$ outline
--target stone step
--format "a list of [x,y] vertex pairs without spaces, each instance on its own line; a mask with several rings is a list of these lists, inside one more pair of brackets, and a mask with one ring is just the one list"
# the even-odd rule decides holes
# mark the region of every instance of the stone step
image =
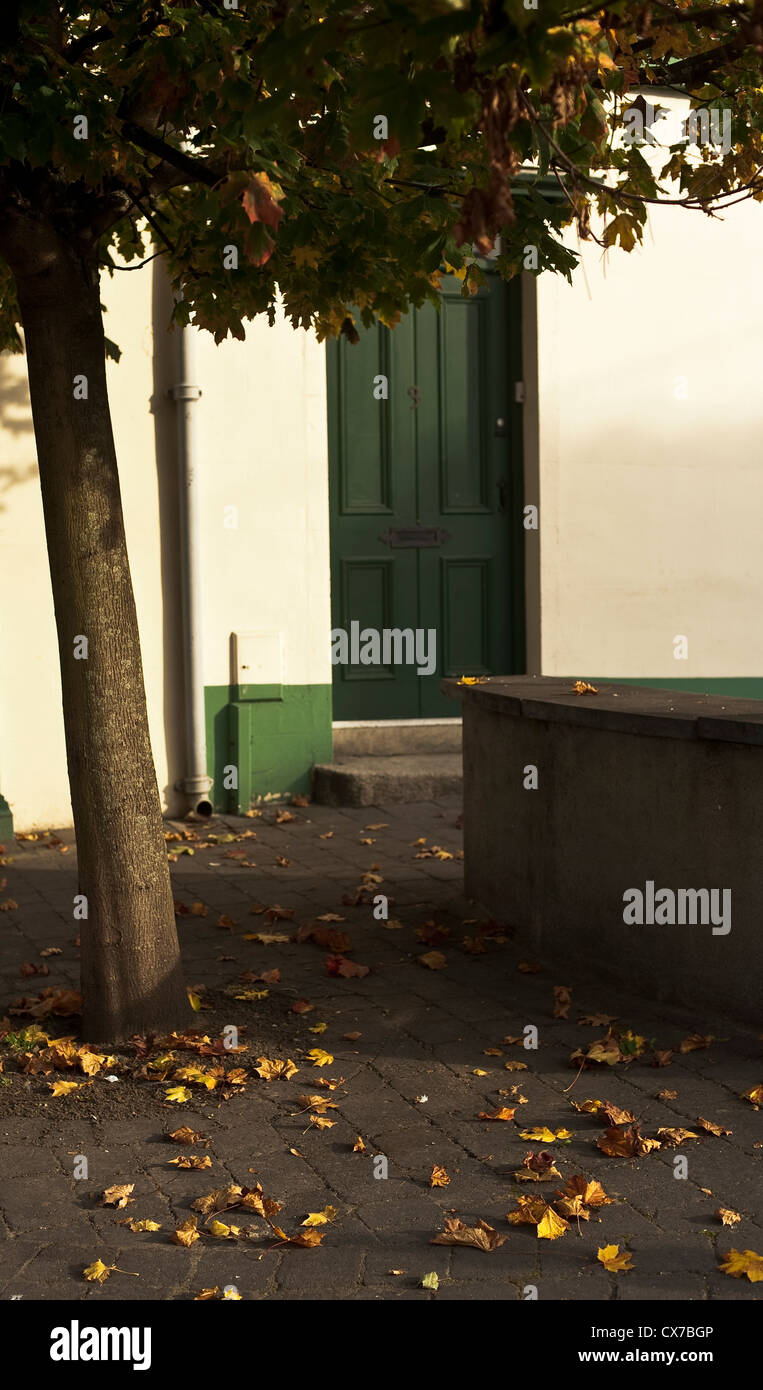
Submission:
[[348,756],[390,756],[418,754],[460,753],[462,744],[462,722],[460,718],[440,718],[419,720],[392,720],[338,721],[333,724],[333,754],[335,759],[343,759]]
[[462,761],[460,751],[404,755],[365,755],[337,757],[331,764],[316,764],[313,774],[313,800],[322,805],[361,807],[406,802],[429,801],[460,794],[462,787]]

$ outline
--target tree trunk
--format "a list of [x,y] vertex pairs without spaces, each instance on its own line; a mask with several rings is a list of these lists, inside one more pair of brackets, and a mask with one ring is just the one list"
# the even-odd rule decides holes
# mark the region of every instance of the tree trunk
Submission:
[[126,546],[118,473],[107,395],[104,343],[95,246],[65,237],[31,217],[24,236],[0,237],[0,246],[15,273],[23,324],[58,637],[68,766],[78,854],[79,891],[87,899],[87,918],[80,921],[84,1039],[112,1044],[138,1033],[186,1027],[191,1016],[182,973],[160,804],[149,736],[138,628]]

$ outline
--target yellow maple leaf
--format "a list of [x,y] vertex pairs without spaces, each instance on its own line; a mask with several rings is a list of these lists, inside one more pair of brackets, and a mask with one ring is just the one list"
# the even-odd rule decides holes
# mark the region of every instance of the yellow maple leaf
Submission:
[[65,1081],[56,1081],[51,1083],[48,1083],[53,1096],[57,1097],[68,1094],[77,1089],[80,1089],[82,1085],[87,1083],[81,1083]]
[[312,1062],[315,1067],[321,1067],[332,1064],[334,1060],[333,1055],[319,1048],[315,1048],[307,1051],[307,1056]]
[[320,254],[315,247],[305,246],[299,246],[294,248],[292,255],[294,263],[297,268],[307,265],[312,268],[316,268],[320,261]]
[[156,1222],[149,1219],[136,1220],[132,1218],[121,1221],[119,1224],[127,1225],[130,1230],[134,1233],[151,1232],[155,1232],[161,1229],[161,1223]]
[[569,1223],[554,1211],[551,1207],[547,1206],[545,1211],[537,1226],[537,1238],[557,1239],[561,1237],[569,1227]]
[[311,1027],[310,1026],[309,1031],[316,1034],[320,1034],[327,1030],[328,1024],[325,1022],[321,1022]]
[[620,1252],[619,1245],[613,1244],[598,1248],[597,1258],[607,1271],[615,1273],[630,1270],[632,1266],[632,1255],[628,1252]]
[[260,1077],[267,1081],[279,1078],[290,1079],[298,1070],[292,1060],[270,1059],[263,1056],[257,1058],[258,1065],[254,1069]]
[[741,1215],[732,1209],[728,1209],[720,1206],[715,1213],[715,1217],[721,1221],[724,1226],[734,1226],[741,1221]]
[[445,1169],[439,1165],[434,1163],[430,1177],[429,1184],[431,1188],[448,1186],[451,1180]]
[[237,1239],[240,1233],[240,1228],[236,1226],[226,1224],[215,1218],[207,1227],[208,1232],[215,1238],[224,1239]]
[[200,1238],[197,1228],[197,1217],[190,1217],[178,1228],[173,1233],[171,1239],[173,1242],[187,1248]]
[[176,1086],[168,1089],[165,1093],[165,1100],[175,1103],[183,1103],[192,1099],[192,1094],[187,1088],[180,1086]]
[[743,1093],[741,1098],[747,1100],[756,1107],[763,1106],[763,1084],[758,1084],[749,1089],[748,1091]]
[[560,1140],[565,1140],[572,1137],[571,1132],[565,1129],[560,1129],[556,1131],[551,1131],[547,1126],[542,1126],[524,1130],[520,1132],[520,1137],[525,1140],[547,1144]]
[[108,1267],[99,1259],[83,1270],[83,1274],[86,1280],[102,1283],[109,1277],[112,1270]]
[[508,1061],[504,1063],[504,1069],[510,1072],[514,1072],[529,1069],[526,1063],[515,1061]]
[[330,1205],[320,1212],[310,1212],[307,1217],[301,1224],[307,1227],[314,1227],[323,1225],[334,1221],[337,1215],[337,1209]]
[[722,1255],[722,1261],[718,1266],[720,1271],[735,1277],[746,1277],[752,1283],[763,1281],[763,1256],[750,1250],[742,1251],[732,1249]]

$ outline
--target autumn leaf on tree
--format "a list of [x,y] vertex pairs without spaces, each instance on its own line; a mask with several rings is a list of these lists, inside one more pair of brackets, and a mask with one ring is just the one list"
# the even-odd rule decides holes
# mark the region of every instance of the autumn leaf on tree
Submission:
[[745,1277],[752,1283],[763,1281],[763,1256],[750,1250],[742,1251],[732,1249],[722,1255],[722,1260],[718,1267],[720,1271],[735,1277]]
[[469,1227],[457,1218],[450,1217],[445,1220],[446,1230],[431,1239],[431,1243],[441,1245],[455,1245],[472,1247],[485,1252],[492,1252],[504,1243],[508,1237],[499,1234],[492,1226],[480,1219],[474,1227]]
[[614,1273],[624,1272],[632,1269],[632,1255],[628,1252],[621,1252],[618,1244],[612,1244],[598,1249],[597,1258],[607,1271]]

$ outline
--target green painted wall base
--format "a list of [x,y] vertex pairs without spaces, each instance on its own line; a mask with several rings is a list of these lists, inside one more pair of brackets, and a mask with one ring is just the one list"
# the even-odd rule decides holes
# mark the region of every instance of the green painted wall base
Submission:
[[[215,781],[210,796],[216,811],[240,814],[261,802],[285,800],[296,794],[310,795],[313,764],[332,760],[332,721],[331,688],[329,684],[309,686],[223,686],[205,687],[208,774]],[[226,787],[225,767],[236,767],[238,787]]]
[[689,678],[626,678],[611,676],[594,678],[606,682],[640,685],[657,688],[681,690],[700,694],[723,695],[754,700],[763,700],[763,678],[745,677]]
[[13,839],[13,820],[10,808],[4,797],[0,794],[0,842]]

